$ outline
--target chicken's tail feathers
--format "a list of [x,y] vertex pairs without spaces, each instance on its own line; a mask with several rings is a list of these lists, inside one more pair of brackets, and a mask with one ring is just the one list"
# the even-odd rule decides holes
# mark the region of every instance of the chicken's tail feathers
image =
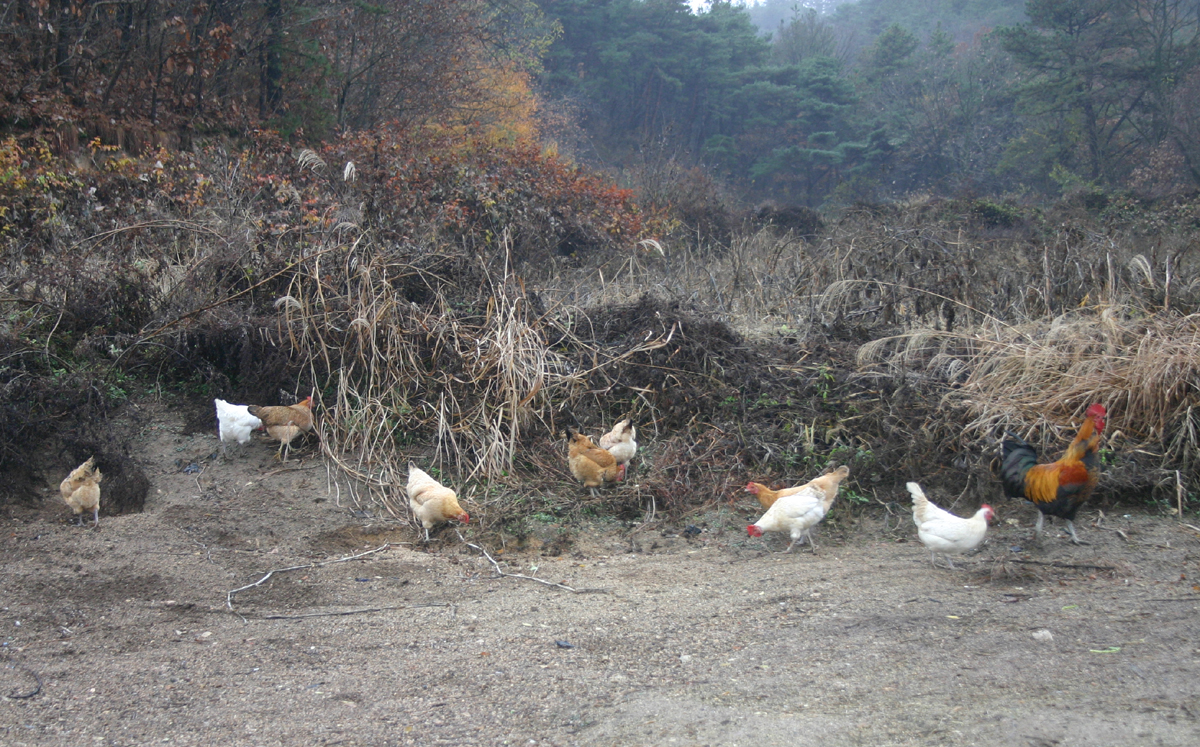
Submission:
[[1006,432],[1006,438],[1002,444],[1000,472],[1000,478],[1006,494],[1010,497],[1025,497],[1025,488],[1026,476],[1037,463],[1037,454],[1034,448],[1018,436]]
[[915,482],[907,482],[906,487],[912,498],[914,520],[919,526],[925,519],[925,514],[929,506],[929,502],[920,485]]

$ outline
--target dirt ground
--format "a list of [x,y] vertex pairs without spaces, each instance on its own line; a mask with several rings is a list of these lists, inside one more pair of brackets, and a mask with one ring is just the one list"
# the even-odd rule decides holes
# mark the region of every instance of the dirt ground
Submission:
[[[0,742],[9,745],[939,745],[1200,745],[1200,535],[1168,516],[1112,511],[1085,510],[1078,525],[1091,546],[1072,547],[1055,526],[1040,548],[1030,546],[1033,509],[997,500],[999,519],[981,553],[958,561],[959,570],[933,569],[906,515],[853,518],[837,505],[817,534],[819,553],[771,554],[787,545],[780,536],[749,539],[744,526],[756,513],[746,495],[732,508],[675,524],[547,527],[523,548],[483,539],[505,571],[570,586],[574,591],[496,573],[490,562],[446,529],[424,546],[411,528],[352,511],[324,465],[310,456],[280,466],[268,444],[256,441],[224,462],[211,460],[215,436],[185,433],[183,423],[159,414],[138,433],[138,457],[153,481],[144,514],[102,517],[98,531],[72,526],[53,485],[38,506],[5,508],[0,616]],[[474,524],[462,532],[468,543],[481,541]]]

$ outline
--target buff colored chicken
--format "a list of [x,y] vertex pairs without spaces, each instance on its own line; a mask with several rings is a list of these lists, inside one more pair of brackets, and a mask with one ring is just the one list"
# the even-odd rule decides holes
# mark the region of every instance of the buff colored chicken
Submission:
[[421,522],[425,531],[425,540],[429,542],[429,530],[438,525],[455,519],[465,524],[469,523],[469,514],[460,507],[455,491],[442,485],[428,474],[410,462],[407,489],[410,507],[414,514]]
[[784,552],[790,552],[796,544],[807,540],[815,554],[816,548],[810,530],[824,518],[836,497],[841,483],[849,473],[849,467],[843,466],[834,471],[811,481],[794,492],[779,496],[756,523],[748,526],[747,530],[750,537],[761,537],[764,532],[788,532],[792,541]]
[[[638,446],[636,439],[636,428],[630,419],[626,418],[617,423],[609,432],[601,436],[598,444],[600,448],[608,451],[619,465],[626,466],[636,454]],[[625,479],[623,473],[620,479]]]
[[606,483],[615,482],[624,478],[626,465],[619,464],[612,454],[606,450],[595,445],[588,436],[568,429],[570,442],[569,447],[568,463],[572,475],[591,491],[593,497],[597,496],[596,489]]
[[972,517],[962,518],[940,508],[928,500],[918,483],[910,482],[905,485],[913,499],[913,519],[918,528],[918,537],[931,552],[931,563],[936,566],[935,554],[940,553],[944,555],[950,569],[955,569],[949,555],[966,553],[978,547],[985,538],[989,522],[994,515],[993,509],[985,503]]
[[88,460],[73,470],[60,484],[60,492],[65,502],[73,511],[78,525],[83,526],[83,511],[92,510],[94,521],[94,527],[98,527],[98,514],[100,499],[100,489],[99,484],[103,477],[102,473],[94,467],[94,457],[90,457]]
[[280,442],[280,450],[277,456],[286,462],[291,443],[300,433],[311,431],[313,427],[312,404],[313,397],[309,396],[297,404],[289,406],[272,406],[264,407],[252,405],[248,406],[248,413],[260,419],[268,435]]

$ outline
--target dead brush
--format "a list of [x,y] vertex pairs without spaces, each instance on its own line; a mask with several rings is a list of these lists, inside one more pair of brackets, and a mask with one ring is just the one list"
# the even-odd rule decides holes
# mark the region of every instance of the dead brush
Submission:
[[1105,308],[1080,310],[1051,320],[1014,325],[995,324],[955,333],[919,329],[901,336],[878,339],[860,348],[859,360],[864,366],[883,362],[897,370],[924,371],[931,379],[952,383],[945,402],[965,412],[968,419],[961,434],[964,443],[975,443],[986,450],[1005,429],[1026,437],[1041,432],[1041,450],[1051,450],[1069,440],[1085,409],[1093,402],[1105,403],[1114,417],[1110,439],[1119,438],[1123,449],[1154,455],[1161,471],[1182,464],[1195,475],[1200,438],[1195,402],[1200,390],[1200,315],[1147,314],[1137,307]]
[[[522,467],[531,435],[555,432],[565,412],[583,411],[590,378],[621,360],[664,345],[663,336],[652,336],[613,357],[580,339],[558,320],[581,313],[575,308],[538,309],[506,262],[498,271],[478,262],[478,290],[464,293],[462,275],[453,278],[439,274],[438,266],[452,267],[462,259],[451,251],[428,251],[420,259],[366,244],[366,238],[340,252],[319,251],[299,263],[277,307],[280,322],[272,332],[275,342],[309,365],[308,377],[323,384],[318,395],[324,453],[373,488],[368,500],[382,504],[396,518],[408,515],[401,490],[409,457],[456,475],[461,490],[468,481],[494,482]],[[421,304],[406,299],[420,285]]]

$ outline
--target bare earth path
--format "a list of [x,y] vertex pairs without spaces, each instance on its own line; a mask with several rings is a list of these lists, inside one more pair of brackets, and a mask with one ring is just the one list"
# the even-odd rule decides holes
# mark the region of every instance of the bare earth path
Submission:
[[[426,549],[410,528],[379,524],[336,505],[323,464],[309,460],[278,465],[267,445],[255,443],[227,463],[209,462],[214,437],[182,434],[178,422],[145,427],[139,456],[154,483],[145,514],[102,518],[98,532],[70,526],[54,489],[37,509],[10,507],[3,518],[0,617],[0,743],[7,745],[937,745],[1200,745],[1200,540],[1197,533],[1166,516],[1109,515],[1097,529],[1095,508],[1085,511],[1078,526],[1091,546],[1075,548],[1053,532],[1040,549],[1028,547],[1032,509],[1000,503],[1000,518],[1019,518],[1023,526],[998,525],[981,554],[959,561],[960,572],[932,569],[910,523],[831,518],[817,534],[821,552],[778,555],[782,538],[747,539],[741,519],[752,509],[716,516],[698,537],[677,536],[678,527],[573,529],[573,543],[557,558],[528,549],[498,555],[504,569],[591,591],[577,594],[515,577],[498,578],[489,563],[446,530]],[[236,595],[230,612],[226,593],[276,569],[345,557],[395,543],[360,559],[285,572]],[[204,468],[199,475],[179,471],[192,462]]]

